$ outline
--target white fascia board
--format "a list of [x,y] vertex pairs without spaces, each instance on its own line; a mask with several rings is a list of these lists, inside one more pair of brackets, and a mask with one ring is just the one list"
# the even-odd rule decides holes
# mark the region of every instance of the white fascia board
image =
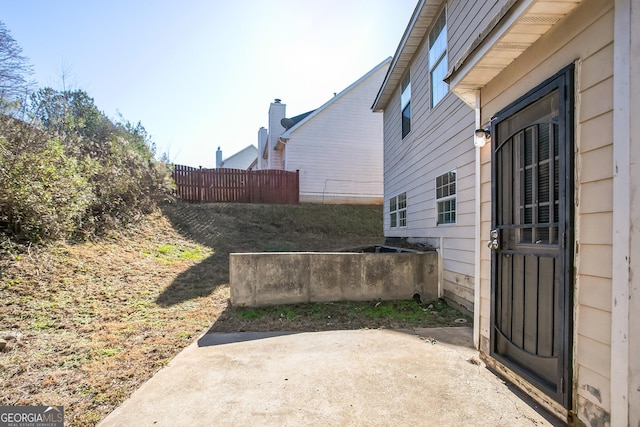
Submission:
[[384,105],[379,105],[384,95],[389,90],[393,91],[396,87],[389,87],[389,85],[392,75],[398,74],[403,75],[407,66],[410,62],[403,66],[399,66],[399,59],[407,55],[413,56],[415,52],[413,51],[409,53],[405,52],[405,50],[407,43],[415,29],[417,23],[426,1],[427,0],[420,0],[416,6],[413,13],[393,56],[392,61],[374,101],[371,108],[375,112],[381,111],[384,109]]

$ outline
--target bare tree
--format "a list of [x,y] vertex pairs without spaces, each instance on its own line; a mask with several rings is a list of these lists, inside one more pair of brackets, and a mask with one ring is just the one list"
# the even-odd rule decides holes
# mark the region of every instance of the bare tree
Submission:
[[0,21],[0,111],[12,102],[16,100],[25,98],[30,87],[31,83],[27,78],[32,74],[33,70],[26,57],[22,54],[22,49],[15,40],[3,22]]

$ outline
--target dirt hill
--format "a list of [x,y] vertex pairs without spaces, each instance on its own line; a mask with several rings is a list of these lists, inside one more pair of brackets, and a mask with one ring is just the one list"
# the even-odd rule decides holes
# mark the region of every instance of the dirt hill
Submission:
[[223,204],[193,205],[174,202],[166,204],[137,227],[125,233],[112,234],[99,241],[78,244],[59,243],[44,247],[15,248],[6,238],[0,241],[0,346],[5,346],[0,354],[0,405],[64,405],[66,425],[94,425],[193,340],[209,328],[228,307],[228,253],[236,251],[326,251],[382,242],[382,211],[380,206],[297,205],[293,206]]
[[114,233],[98,241],[77,244],[59,243],[44,247],[15,247],[0,237],[0,348],[0,405],[62,405],[65,409],[65,425],[95,425],[184,348],[209,329],[221,332],[276,329],[308,331],[334,329],[375,328],[409,328],[413,326],[439,326],[455,324],[463,316],[440,301],[422,306],[413,301],[353,303],[330,303],[251,309],[234,308],[229,305],[228,256],[231,252],[260,251],[329,251],[382,243],[382,210],[380,206],[295,205],[291,206],[222,204],[194,205],[173,202],[165,205],[135,228],[125,233]]

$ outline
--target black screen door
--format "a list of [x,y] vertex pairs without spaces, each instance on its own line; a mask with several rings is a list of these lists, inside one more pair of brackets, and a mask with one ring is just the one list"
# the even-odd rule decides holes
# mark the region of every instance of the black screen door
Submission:
[[570,372],[572,301],[572,206],[573,158],[572,127],[573,69],[569,68],[543,84],[498,114],[492,120],[493,137],[492,178],[492,227],[489,245],[492,249],[492,309],[491,350],[493,356],[567,408],[570,403]]

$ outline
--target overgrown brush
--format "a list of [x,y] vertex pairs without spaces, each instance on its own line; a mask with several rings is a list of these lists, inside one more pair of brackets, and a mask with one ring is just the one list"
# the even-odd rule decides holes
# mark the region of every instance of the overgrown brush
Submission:
[[0,116],[0,231],[14,239],[38,242],[71,238],[88,238],[129,224],[152,210],[158,200],[166,194],[171,184],[168,164],[154,160],[154,147],[141,124],[134,125],[123,120],[115,124],[94,106],[93,101],[84,91],[60,92],[47,88],[33,94],[25,121],[7,116]]

